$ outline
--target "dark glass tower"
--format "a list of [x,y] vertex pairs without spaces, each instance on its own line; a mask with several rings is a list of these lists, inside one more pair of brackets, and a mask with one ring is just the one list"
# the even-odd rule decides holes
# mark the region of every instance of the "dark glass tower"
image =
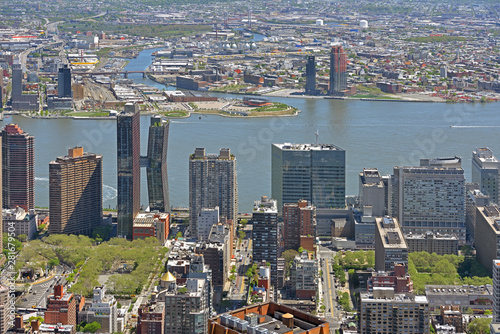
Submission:
[[22,69],[21,64],[16,63],[12,65],[12,92],[11,90],[12,101],[19,101],[22,95]]
[[63,68],[59,68],[58,75],[58,96],[59,98],[66,97],[72,97],[71,84],[71,71],[67,64],[62,67]]
[[300,200],[307,200],[318,208],[345,208],[345,151],[337,146],[329,144],[286,144],[272,144],[272,198],[277,200],[280,210],[285,203],[296,203]]
[[279,241],[281,238],[278,228],[278,212],[276,200],[267,198],[267,196],[262,196],[260,201],[258,200],[254,202],[254,205],[252,219],[253,229],[252,233],[253,245],[253,261],[259,265],[263,262],[269,262],[271,270],[271,284],[276,287],[277,283],[277,262],[279,251]]
[[152,116],[149,131],[147,156],[148,160],[148,165],[146,169],[147,174],[148,192],[150,210],[158,210],[164,212],[170,212],[169,193],[167,171],[167,152],[168,144],[169,122],[161,118],[161,116]]
[[343,46],[333,46],[330,53],[330,80],[329,95],[338,95],[343,92],[347,89],[347,66],[346,55],[342,47]]
[[124,112],[117,115],[117,154],[118,194],[117,202],[118,236],[132,239],[132,235],[133,219],[140,209],[140,116],[138,104],[126,103]]
[[34,137],[27,134],[15,124],[7,124],[2,132],[2,171],[3,185],[2,189],[3,197],[3,208],[15,208],[17,205],[27,211],[34,208]]
[[309,56],[307,57],[306,70],[306,75],[305,94],[308,95],[315,95],[316,93],[316,71],[315,60],[315,56]]

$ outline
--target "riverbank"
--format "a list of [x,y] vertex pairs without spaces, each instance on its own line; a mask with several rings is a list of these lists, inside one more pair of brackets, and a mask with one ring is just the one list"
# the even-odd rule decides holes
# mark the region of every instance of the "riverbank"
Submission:
[[[282,103],[273,102],[263,106],[257,107],[250,107],[245,105],[239,100],[222,100],[216,101],[204,102],[174,103],[170,103],[168,110],[160,108],[155,110],[141,110],[140,115],[149,115],[160,114],[170,118],[189,118],[191,114],[210,115],[219,115],[225,117],[248,117],[252,118],[265,117],[296,116],[302,110]],[[10,112],[5,114],[12,115],[18,115],[26,118],[35,119],[63,119],[86,120],[114,120],[118,117],[107,112],[85,112],[78,111],[69,113],[45,115],[36,115],[20,112]]]

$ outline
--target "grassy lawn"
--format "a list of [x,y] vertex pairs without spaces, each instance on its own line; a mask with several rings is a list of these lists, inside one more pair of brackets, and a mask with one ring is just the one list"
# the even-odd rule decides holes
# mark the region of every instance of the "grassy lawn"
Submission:
[[176,111],[172,111],[161,113],[165,116],[168,117],[184,117],[188,115],[189,114],[185,111],[177,110]]
[[287,104],[273,102],[272,105],[260,107],[252,109],[252,112],[273,112],[284,111],[290,108],[290,106],[286,105]]
[[72,112],[74,113],[70,113],[66,114],[69,116],[84,117],[104,117],[109,116],[109,112]]

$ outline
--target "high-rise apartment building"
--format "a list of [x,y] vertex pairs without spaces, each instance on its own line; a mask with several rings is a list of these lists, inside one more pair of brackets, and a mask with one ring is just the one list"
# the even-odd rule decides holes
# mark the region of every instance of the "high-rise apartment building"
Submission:
[[375,270],[388,272],[393,271],[395,263],[402,263],[407,265],[408,261],[408,248],[399,225],[397,219],[386,216],[381,218],[376,218],[375,229]]
[[499,199],[500,168],[500,161],[495,157],[490,149],[486,147],[487,148],[478,148],[473,152],[472,161],[472,182],[479,184],[479,189],[483,194],[488,195],[493,203],[500,204]]
[[118,236],[130,239],[133,237],[133,222],[135,215],[140,211],[140,113],[138,104],[127,103],[123,112],[117,115],[117,161],[118,187],[117,210]]
[[2,185],[3,208],[15,208],[18,206],[27,211],[34,208],[34,161],[35,157],[34,152],[34,137],[26,133],[16,124],[7,124],[2,132]]
[[395,294],[394,288],[373,288],[373,293],[361,293],[360,296],[361,301],[360,306],[360,334],[367,334],[392,333],[414,333],[416,334],[429,333],[430,317],[429,302],[425,296],[415,296],[404,294]]
[[[283,230],[284,248],[285,250],[292,249],[296,250],[301,247],[310,251],[315,251],[314,247],[316,220],[316,208],[304,200],[300,200],[296,203],[285,203],[283,206]],[[306,241],[312,240],[312,245]]]
[[66,63],[63,67],[59,68],[58,73],[58,97],[61,98],[71,98],[72,96],[71,83],[71,70],[67,64]]
[[148,145],[147,157],[148,159],[148,165],[146,169],[148,186],[149,204],[151,210],[158,210],[162,212],[170,212],[169,194],[167,168],[167,154],[168,144],[169,122],[160,116],[151,116],[151,124],[149,128]]
[[338,95],[344,92],[347,88],[347,58],[342,46],[337,45],[332,47],[330,51],[330,80],[329,95]]
[[270,262],[271,270],[271,284],[276,287],[277,281],[277,262],[279,254],[278,212],[276,200],[267,198],[267,196],[262,196],[261,200],[254,201],[253,215],[252,218],[253,230],[252,234],[253,240],[253,259],[254,263]]
[[91,153],[84,153],[83,147],[69,148],[67,156],[59,157],[54,161],[49,164],[49,206],[50,218],[49,233],[54,234],[62,233],[67,234],[83,234],[90,235],[93,229],[101,224],[102,220],[102,173],[103,169],[102,160],[102,156]]
[[179,286],[175,283],[175,279],[169,282],[166,290],[161,292],[161,297],[165,302],[165,320],[164,329],[165,333],[174,334],[206,334],[208,321],[210,315],[208,302],[207,291],[205,287],[207,283],[205,279],[199,278],[187,278],[186,282],[184,286]]
[[422,234],[428,231],[435,233],[457,235],[459,242],[459,246],[465,244],[466,237],[465,220],[465,182],[464,171],[461,167],[461,158],[456,157],[452,158],[432,159],[422,159],[419,167],[394,167],[394,173],[391,181],[392,185],[392,210],[391,215],[397,218],[401,225],[404,233]]
[[492,262],[493,292],[493,323],[499,323],[500,321],[500,260],[495,258]]
[[284,203],[295,203],[301,200],[306,200],[318,208],[345,208],[345,151],[337,146],[321,144],[286,144],[272,144],[272,196],[277,202],[281,210]]
[[308,95],[316,95],[316,69],[315,56],[307,56],[306,69],[306,75],[305,94]]
[[198,218],[203,208],[210,208],[219,207],[219,214],[229,220],[235,220],[238,209],[238,194],[236,170],[236,158],[231,154],[229,149],[221,149],[219,155],[211,154],[205,154],[205,148],[196,148],[194,153],[189,157],[189,208],[190,230],[191,236],[196,237],[198,234]]

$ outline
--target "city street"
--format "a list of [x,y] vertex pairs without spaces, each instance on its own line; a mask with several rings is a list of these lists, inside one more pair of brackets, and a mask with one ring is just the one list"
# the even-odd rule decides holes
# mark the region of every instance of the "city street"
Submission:
[[336,300],[336,295],[335,278],[332,271],[332,262],[336,252],[333,251],[319,244],[318,259],[319,259],[322,272],[321,282],[322,286],[322,296],[319,297],[323,299],[323,302],[326,308],[325,311],[325,317],[328,322],[330,322],[332,328],[339,328],[340,311],[338,308],[338,304]]
[[28,293],[21,297],[16,305],[19,308],[25,308],[27,309],[35,307],[37,308],[39,307],[43,308],[46,307],[46,300],[49,295],[54,292],[54,286],[57,284],[62,284],[66,286],[67,282],[64,276],[60,276],[65,272],[62,266],[57,266],[54,273],[46,279],[39,280],[38,282],[31,284],[31,287]]

